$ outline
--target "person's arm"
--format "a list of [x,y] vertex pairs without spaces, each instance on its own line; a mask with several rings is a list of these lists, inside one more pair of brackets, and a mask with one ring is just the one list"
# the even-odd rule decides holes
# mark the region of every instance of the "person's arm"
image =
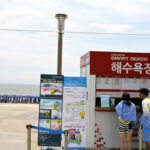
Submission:
[[142,112],[142,107],[140,106],[136,106],[137,113],[138,112]]
[[134,103],[135,110],[134,108],[134,112],[133,116],[134,114],[134,119],[133,123],[136,124],[137,122],[137,116],[136,109],[136,105]]
[[116,111],[119,116],[121,112],[120,113],[121,107],[121,102],[119,102],[115,108]]

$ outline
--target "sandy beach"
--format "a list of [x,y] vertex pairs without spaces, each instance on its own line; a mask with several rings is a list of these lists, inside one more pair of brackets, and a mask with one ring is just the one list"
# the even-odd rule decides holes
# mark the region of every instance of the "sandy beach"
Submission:
[[[2,104],[1,102],[0,107],[0,149],[3,150],[24,150],[28,149],[26,147],[26,124],[38,125],[38,117],[39,105],[37,104]],[[36,150],[38,149],[37,144],[37,132],[36,130],[32,130],[32,150]]]

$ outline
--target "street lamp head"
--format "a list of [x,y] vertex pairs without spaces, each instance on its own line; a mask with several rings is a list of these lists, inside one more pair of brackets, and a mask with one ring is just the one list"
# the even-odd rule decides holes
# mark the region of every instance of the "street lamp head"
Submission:
[[63,34],[64,32],[64,22],[66,18],[67,20],[68,16],[65,14],[56,14],[55,18],[58,20],[58,33],[59,33]]

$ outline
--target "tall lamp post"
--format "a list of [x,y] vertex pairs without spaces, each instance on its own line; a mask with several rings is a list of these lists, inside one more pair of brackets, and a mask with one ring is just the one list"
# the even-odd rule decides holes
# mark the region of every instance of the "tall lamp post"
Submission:
[[56,14],[55,18],[58,20],[58,50],[57,65],[57,74],[60,75],[62,74],[62,48],[63,41],[64,27],[65,18],[66,19],[69,17],[65,14]]

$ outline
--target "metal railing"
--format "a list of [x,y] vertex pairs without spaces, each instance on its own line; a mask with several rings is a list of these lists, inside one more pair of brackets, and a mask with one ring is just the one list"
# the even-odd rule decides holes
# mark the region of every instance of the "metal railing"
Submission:
[[27,150],[31,150],[31,129],[42,130],[40,131],[45,131],[53,133],[65,134],[64,135],[65,139],[64,137],[65,140],[64,141],[64,147],[65,145],[64,150],[68,150],[68,130],[64,131],[54,130],[49,129],[40,127],[30,125],[29,123],[27,126],[26,124],[27,134]]

